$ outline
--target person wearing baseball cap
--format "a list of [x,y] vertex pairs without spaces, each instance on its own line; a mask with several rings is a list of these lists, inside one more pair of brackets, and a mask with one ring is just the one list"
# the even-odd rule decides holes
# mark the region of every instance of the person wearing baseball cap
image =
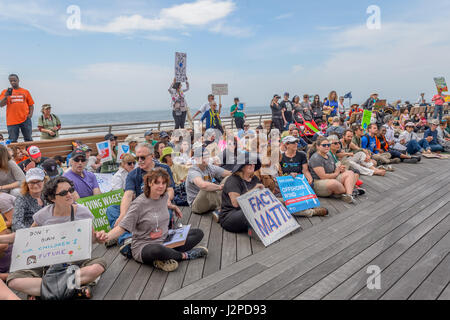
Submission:
[[439,119],[435,119],[431,121],[431,127],[427,130],[425,131],[424,136],[424,140],[425,138],[428,142],[430,146],[431,151],[434,152],[442,152],[444,151],[444,147],[438,142],[438,133],[437,129],[440,123]]
[[70,162],[70,169],[62,175],[70,180],[74,183],[75,192],[74,195],[75,201],[79,198],[83,198],[99,194],[101,193],[95,174],[86,170],[87,160],[86,153],[81,149],[77,149],[72,152]]
[[150,145],[155,146],[158,141],[159,133],[156,131],[152,129],[149,130],[144,133],[144,137],[147,143],[152,144]]
[[128,144],[130,148],[130,154],[134,156],[134,157],[136,156],[135,149],[138,143],[138,139],[137,137],[133,135],[130,135],[125,139],[125,143],[129,143]]
[[[400,144],[394,144],[394,148],[400,151],[407,151],[408,154],[417,157],[421,156],[422,153],[428,154],[432,153],[431,152],[430,146],[426,138],[420,139],[414,131],[415,125],[412,121],[405,124],[405,131],[400,135],[398,140]],[[403,147],[403,150],[399,149]],[[406,161],[407,163],[410,161]]]
[[55,160],[50,158],[50,159],[45,160],[42,165],[42,167],[45,171],[46,175],[51,178],[53,178],[59,176],[63,174],[63,170],[59,167]]
[[25,173],[32,168],[42,168],[42,165],[44,161],[48,159],[48,157],[43,157],[41,152],[39,148],[36,146],[32,146],[28,147],[27,152],[29,156],[29,158],[23,161],[18,164],[19,166],[23,171]]
[[100,170],[100,173],[115,173],[117,172],[119,168],[119,164],[117,160],[118,152],[118,143],[117,141],[118,137],[111,133],[109,133],[104,137],[105,141],[110,141],[112,153],[112,160],[102,163]]
[[164,143],[166,146],[174,148],[176,147],[170,142],[170,138],[169,134],[165,131],[161,131],[159,135],[160,141]]

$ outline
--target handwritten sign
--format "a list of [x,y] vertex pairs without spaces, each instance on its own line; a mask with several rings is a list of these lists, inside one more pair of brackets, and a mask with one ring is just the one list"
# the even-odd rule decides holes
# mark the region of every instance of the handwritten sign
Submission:
[[118,148],[118,162],[121,163],[123,158],[125,154],[129,154],[130,152],[130,148],[128,143],[119,143]]
[[96,144],[98,152],[98,153],[101,157],[101,163],[103,163],[114,160],[113,159],[112,154],[112,150],[110,141],[106,141],[97,143]]
[[91,258],[92,241],[92,219],[86,219],[65,223],[25,229],[21,229],[16,231],[12,254],[12,260],[10,270],[12,272],[20,270],[32,269],[62,263],[66,263],[85,260]]
[[307,181],[304,175],[299,175],[294,178],[291,176],[287,176],[277,177],[277,181],[284,201],[290,213],[294,213],[313,208],[320,206],[320,203],[316,195]]
[[175,77],[177,82],[186,82],[187,78],[186,73],[186,63],[187,57],[186,53],[182,53],[176,52],[175,55]]
[[220,95],[218,96],[224,95],[228,95],[228,84],[212,84],[212,94],[215,95]]
[[99,186],[101,193],[107,193],[111,191],[112,189],[112,184],[113,174],[106,174],[94,173],[95,176]]
[[77,203],[81,204],[87,207],[94,216],[93,224],[95,231],[99,231],[103,230],[107,232],[111,230],[109,222],[106,213],[107,208],[112,205],[120,205],[124,192],[122,189],[114,191],[89,197],[78,199]]
[[371,122],[372,114],[372,112],[368,110],[364,110],[363,115],[362,123],[361,124],[364,131],[366,131]]
[[265,246],[267,246],[299,228],[300,226],[283,204],[267,189],[256,189],[237,198],[238,202],[248,221],[259,237]]
[[435,83],[438,90],[442,89],[442,92],[447,92],[448,90],[448,89],[445,78],[443,77],[437,77],[435,78],[434,79]]

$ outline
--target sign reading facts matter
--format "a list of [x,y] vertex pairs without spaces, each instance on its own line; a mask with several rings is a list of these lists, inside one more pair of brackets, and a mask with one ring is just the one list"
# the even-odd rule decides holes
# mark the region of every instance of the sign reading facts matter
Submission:
[[18,230],[15,235],[15,239],[12,251],[10,273],[19,270],[31,269],[63,263],[67,263],[89,259],[91,258],[92,240],[92,219],[86,219],[65,223],[45,226]]
[[212,94],[215,95],[221,96],[224,95],[228,95],[228,84],[212,84]]
[[267,189],[256,189],[237,198],[238,202],[246,217],[253,229],[257,234],[265,246],[267,246],[289,234],[300,227],[296,220],[281,202]]

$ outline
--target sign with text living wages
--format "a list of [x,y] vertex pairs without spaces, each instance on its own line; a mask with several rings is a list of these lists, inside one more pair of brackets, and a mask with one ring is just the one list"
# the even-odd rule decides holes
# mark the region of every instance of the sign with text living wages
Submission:
[[91,258],[92,240],[92,219],[84,219],[71,222],[40,227],[21,229],[16,231],[12,254],[10,273],[19,270],[32,269],[62,263],[67,263],[89,259]]
[[107,208],[112,205],[120,205],[124,192],[121,188],[120,190],[112,191],[107,193],[84,198],[78,199],[77,203],[81,204],[87,207],[94,216],[93,224],[95,231],[99,231],[103,230],[107,232],[111,230],[109,222],[106,213]]
[[269,189],[255,189],[255,190],[247,193],[237,198],[238,202],[246,217],[253,229],[257,234],[265,246],[267,246],[289,234],[300,227],[296,220],[281,202],[271,193]]
[[285,201],[286,206],[290,213],[294,213],[313,208],[320,206],[320,203],[316,195],[312,189],[304,175],[299,175],[294,178],[291,176],[287,176],[277,177],[277,181],[284,201]]
[[215,95],[221,96],[222,95],[228,95],[228,84],[212,84],[212,94]]

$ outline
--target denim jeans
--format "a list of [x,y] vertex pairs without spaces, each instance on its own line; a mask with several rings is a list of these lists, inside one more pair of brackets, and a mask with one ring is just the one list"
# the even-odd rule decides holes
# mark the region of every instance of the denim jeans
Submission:
[[436,105],[434,111],[433,115],[433,119],[437,119],[438,115],[439,112],[439,121],[442,121],[443,115],[443,105]]
[[418,152],[422,152],[422,151],[430,149],[430,146],[427,140],[425,139],[423,139],[419,141],[419,142],[415,140],[412,140],[406,145],[408,154],[414,154]]
[[10,142],[15,144],[18,140],[19,136],[19,130],[21,131],[25,142],[28,141],[33,141],[32,136],[32,123],[31,119],[28,118],[25,122],[15,125],[13,125],[7,126],[8,133]]
[[430,144],[431,151],[434,152],[439,151],[443,152],[444,151],[444,147],[442,145],[438,144]]

